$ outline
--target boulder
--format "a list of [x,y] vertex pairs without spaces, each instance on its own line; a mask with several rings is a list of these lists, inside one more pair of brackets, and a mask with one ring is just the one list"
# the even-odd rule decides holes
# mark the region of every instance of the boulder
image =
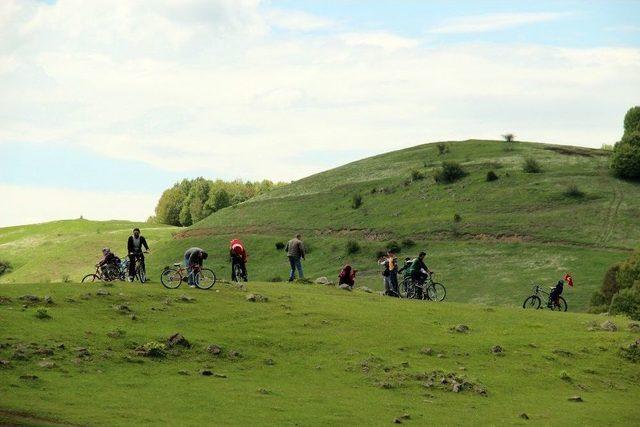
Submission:
[[364,292],[368,293],[372,293],[374,291],[368,287],[364,286],[361,286],[359,289]]
[[613,332],[617,331],[617,326],[612,321],[608,320],[607,320],[601,324],[600,327],[602,330],[606,331]]
[[200,375],[207,376],[212,376],[214,375],[213,371],[212,371],[208,369],[203,369],[201,370],[200,371]]
[[268,297],[259,294],[255,294],[251,293],[253,294],[249,294],[246,296],[246,300],[250,302],[268,302]]
[[166,346],[169,348],[172,348],[176,346],[181,346],[186,348],[190,348],[191,344],[186,340],[186,338],[179,333],[174,333],[176,334],[171,335],[167,340]]
[[524,412],[520,414],[519,417],[525,420],[528,420],[529,418],[529,416],[525,413]]
[[459,324],[453,328],[454,331],[460,333],[466,333],[468,332],[470,328],[466,325],[462,324]]
[[316,279],[315,282],[317,284],[325,285],[329,285],[333,283],[328,279],[329,278],[323,276]]
[[44,298],[44,302],[47,304],[52,304],[54,303],[52,297],[48,295],[47,294]]
[[38,366],[49,369],[55,368],[57,366],[55,363],[55,362],[48,360],[43,360],[39,362],[38,361]]
[[99,289],[96,291],[96,295],[101,296],[106,296],[111,295],[109,294],[111,293],[104,289]]
[[424,347],[426,348],[422,348],[420,351],[421,354],[428,355],[430,356],[434,354],[434,350],[433,349],[429,347]]
[[352,290],[351,286],[350,286],[347,284],[342,284],[338,286],[340,287],[338,288],[345,290],[350,291]]
[[219,346],[214,344],[212,344],[207,347],[207,352],[215,356],[218,356],[222,354],[223,353],[223,349]]
[[195,298],[189,296],[185,294],[182,294],[179,299],[184,302],[195,302]]
[[228,358],[231,359],[237,359],[242,357],[241,353],[239,351],[235,350],[230,350],[228,353]]
[[568,398],[569,401],[574,402],[583,402],[583,399],[579,396],[575,395],[577,396],[572,396]]
[[628,329],[632,332],[640,332],[640,323],[636,322],[630,322],[628,325]]
[[491,348],[491,352],[494,354],[498,354],[503,353],[504,350],[503,349],[500,345],[495,345]]

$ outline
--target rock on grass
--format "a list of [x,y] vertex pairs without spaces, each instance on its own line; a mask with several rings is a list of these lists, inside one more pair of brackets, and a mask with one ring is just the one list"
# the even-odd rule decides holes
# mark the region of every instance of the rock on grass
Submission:
[[259,294],[255,294],[251,293],[253,294],[249,294],[246,296],[246,300],[250,302],[268,302],[268,297]]
[[582,396],[572,396],[568,398],[569,401],[574,402],[581,402],[585,401],[580,397]]
[[617,328],[616,324],[609,320],[607,320],[601,324],[600,327],[601,330],[612,332],[616,332],[618,328]]
[[176,346],[181,346],[186,348],[190,348],[192,346],[191,345],[187,339],[179,333],[176,333],[172,335],[167,339],[167,341],[166,345],[168,348],[172,348]]

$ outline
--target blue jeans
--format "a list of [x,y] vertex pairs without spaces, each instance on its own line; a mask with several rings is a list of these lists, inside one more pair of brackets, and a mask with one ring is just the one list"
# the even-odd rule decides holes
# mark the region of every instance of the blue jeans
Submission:
[[193,272],[189,262],[189,257],[186,257],[185,255],[184,262],[184,263],[188,273],[188,282],[189,286],[193,286],[195,281],[194,278]]
[[289,256],[290,268],[291,268],[290,272],[290,276],[289,280],[292,281],[295,277],[295,272],[297,268],[299,274],[299,278],[303,278],[303,271],[300,257]]

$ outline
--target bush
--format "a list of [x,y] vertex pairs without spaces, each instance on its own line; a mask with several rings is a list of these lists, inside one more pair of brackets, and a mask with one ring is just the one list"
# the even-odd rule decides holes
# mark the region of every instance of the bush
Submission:
[[391,241],[387,243],[386,248],[388,252],[396,253],[396,254],[401,252],[401,248],[400,244],[396,241]]
[[136,349],[138,354],[146,357],[157,358],[162,358],[166,357],[166,346],[163,344],[156,341],[151,341]]
[[[619,288],[617,280],[617,276],[620,269],[620,264],[616,264],[609,268],[605,274],[601,287],[600,292],[604,299],[604,302],[596,301],[600,304],[605,303],[610,304],[613,297],[619,290]],[[598,305],[597,303],[592,305]]]
[[577,185],[575,184],[569,184],[563,193],[565,197],[574,198],[580,198],[584,197],[585,193],[579,189]]
[[0,260],[0,276],[11,271],[12,267],[10,263],[8,261],[4,260]]
[[438,143],[437,146],[437,150],[438,148],[439,155],[443,155],[449,152],[449,148],[446,144],[442,143]]
[[446,161],[442,163],[442,168],[435,171],[434,178],[437,183],[452,183],[468,175],[466,171],[463,169],[459,163],[450,161]]
[[512,133],[508,133],[503,135],[502,136],[506,143],[507,142],[515,142],[515,135]]
[[636,106],[629,109],[625,115],[624,122],[624,133],[625,135],[629,134],[633,132],[640,131],[640,106]]
[[532,158],[526,158],[523,164],[523,171],[527,173],[541,173],[542,169],[538,161]]
[[640,320],[640,290],[636,288],[630,288],[628,289],[623,289],[613,297],[609,312],[612,314],[623,314],[628,316],[634,320]]
[[359,247],[361,246],[357,242],[353,240],[349,240],[346,244],[346,251],[348,255],[354,254],[359,252],[361,248]]
[[453,217],[454,224],[455,223],[460,223],[462,219],[460,215],[457,213],[455,213]]
[[488,170],[486,177],[486,181],[489,182],[494,181],[499,179],[499,178],[496,173],[492,170],[490,170],[489,172]]
[[275,245],[276,250],[280,251],[284,249],[285,247],[285,243],[281,242],[276,242]]
[[402,241],[402,246],[406,248],[410,248],[415,246],[416,244],[412,239],[408,238],[407,238]]
[[411,181],[417,181],[422,180],[425,178],[425,174],[422,172],[418,170],[412,170],[411,175]]
[[47,310],[43,308],[38,308],[35,314],[36,318],[44,320],[47,319],[51,319],[51,316],[49,315]]
[[357,209],[362,206],[363,201],[362,199],[362,195],[358,193],[356,194],[354,194],[352,198],[352,202],[351,206],[353,209]]
[[610,166],[614,174],[619,178],[636,180],[640,178],[640,131],[634,131],[627,135],[619,142],[615,145],[611,160]]

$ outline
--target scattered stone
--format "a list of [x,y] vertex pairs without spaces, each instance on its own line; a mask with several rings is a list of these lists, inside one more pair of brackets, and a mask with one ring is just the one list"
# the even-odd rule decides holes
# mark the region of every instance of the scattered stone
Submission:
[[352,287],[350,285],[346,284],[343,284],[339,285],[339,288],[343,290],[352,291]]
[[60,343],[55,346],[59,349],[65,349],[65,345],[64,343]]
[[504,350],[503,349],[500,345],[495,345],[491,348],[491,352],[494,354],[502,354]]
[[47,320],[53,318],[49,314],[47,310],[43,308],[38,308],[35,314],[35,317],[42,320]]
[[106,333],[107,336],[111,338],[119,338],[123,337],[126,333],[126,332],[120,329],[115,329],[117,330],[111,331]]
[[191,345],[180,333],[176,333],[174,334],[168,338],[166,346],[169,348],[172,348],[179,345],[186,348],[190,348],[192,346]]
[[187,302],[195,302],[195,298],[189,296],[185,294],[183,294],[179,297],[180,301]]
[[265,359],[264,362],[265,365],[271,366],[275,365],[275,363],[273,359],[269,358],[267,359]]
[[80,298],[84,300],[88,300],[92,298],[94,296],[90,293],[86,293],[80,296]]
[[451,329],[454,330],[455,332],[462,333],[466,333],[469,331],[469,327],[468,326],[463,324],[460,324]]
[[242,357],[241,353],[239,351],[235,350],[230,350],[228,353],[228,358],[231,359],[237,359]]
[[372,293],[374,291],[368,287],[364,286],[361,286],[359,289],[364,292],[368,293]]
[[462,385],[454,382],[452,386],[452,392],[457,393],[459,393],[462,389]]
[[12,302],[12,299],[9,297],[4,296],[0,296],[0,304],[8,304]]
[[44,347],[41,347],[34,351],[35,354],[46,356],[50,356],[54,354],[54,352],[52,349]]
[[608,320],[607,320],[600,325],[601,330],[612,332],[616,332],[618,328],[617,327],[612,321]]
[[315,281],[316,284],[327,285],[329,285],[333,283],[326,277],[320,277],[315,280]]
[[152,341],[138,347],[134,349],[136,355],[145,357],[156,358],[162,358],[166,357],[166,347],[164,344],[154,341]]
[[399,417],[397,417],[403,420],[407,420],[411,418],[410,415],[411,414],[405,413]]
[[396,424],[401,424],[402,422],[403,421],[399,418],[394,418],[393,423]]
[[129,317],[130,317],[130,319],[134,321],[137,320],[137,316],[133,313],[131,313]]
[[24,295],[20,297],[19,298],[19,299],[28,303],[37,303],[41,301],[41,300],[38,296],[32,295]]
[[128,306],[123,304],[118,304],[120,305],[115,305],[114,308],[117,311],[122,314],[128,314],[132,312],[132,311]]
[[106,296],[111,295],[109,294],[111,293],[104,289],[99,289],[96,291],[96,295],[101,296]]
[[43,368],[51,369],[56,367],[57,366],[55,363],[55,362],[48,360],[43,360],[39,362],[38,365],[39,366]]
[[65,297],[65,302],[71,303],[75,303],[76,301],[75,299],[68,297],[66,299]]
[[628,329],[632,332],[640,332],[640,323],[634,322],[630,322],[628,325]]
[[215,356],[218,356],[222,354],[223,353],[223,349],[219,346],[214,344],[212,344],[207,347],[207,352]]
[[6,360],[0,359],[0,368],[6,368],[10,366],[10,361]]
[[635,363],[640,362],[640,339],[638,339],[626,347],[620,348],[620,355],[624,358],[629,360]]
[[38,378],[38,376],[31,374],[24,374],[26,375],[22,375],[18,378],[25,380],[37,380]]
[[266,302],[268,301],[268,297],[259,294],[255,294],[251,293],[253,294],[249,294],[246,296],[246,300],[252,302]]
[[181,370],[179,371],[178,372],[179,375],[183,375],[186,376],[191,374],[186,370]]
[[54,304],[52,297],[48,295],[47,294],[44,298],[44,302],[47,304]]
[[439,353],[435,356],[438,358],[445,358],[445,355],[443,353]]
[[87,348],[81,347],[77,347],[79,348],[75,348],[76,356],[80,358],[85,357],[89,357],[91,354]]
[[569,401],[576,402],[583,402],[583,399],[579,396],[575,395],[577,396],[572,396],[568,398]]
[[552,352],[557,355],[558,355],[566,357],[572,357],[573,355],[573,353],[567,350],[559,349],[554,349]]
[[225,374],[214,373],[214,376],[218,378],[227,378],[227,375]]
[[525,420],[528,420],[529,418],[529,416],[525,413],[524,412],[520,414],[519,417]]
[[27,360],[31,357],[30,356],[26,351],[25,349],[19,348],[14,351],[14,352],[11,357],[14,360]]
[[420,351],[421,354],[428,355],[430,356],[434,354],[434,353],[433,349],[429,347],[424,347],[426,348],[422,348]]
[[270,391],[264,388],[261,388],[257,391],[261,394],[266,395],[270,394]]
[[204,370],[200,370],[200,375],[205,376],[212,376],[214,375],[213,371],[206,369],[202,369]]

